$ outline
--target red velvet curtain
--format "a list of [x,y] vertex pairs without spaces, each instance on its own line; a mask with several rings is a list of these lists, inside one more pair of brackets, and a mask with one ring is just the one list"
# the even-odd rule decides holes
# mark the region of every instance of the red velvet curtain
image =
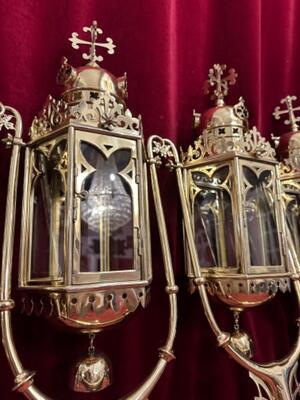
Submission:
[[[299,25],[300,3],[295,0],[125,0],[43,0],[0,0],[1,61],[0,66],[0,101],[17,108],[23,116],[26,133],[33,116],[40,110],[47,95],[58,93],[55,80],[61,57],[66,55],[74,66],[82,65],[81,52],[72,49],[68,40],[71,32],[79,31],[96,19],[104,32],[103,37],[111,36],[117,45],[116,54],[112,56],[105,55],[103,66],[118,76],[127,71],[129,82],[129,106],[133,113],[142,115],[146,139],[153,132],[170,138],[178,145],[186,147],[194,138],[191,128],[192,109],[203,112],[211,103],[202,93],[203,83],[207,76],[208,68],[214,63],[225,63],[230,67],[235,67],[239,74],[236,86],[231,88],[227,101],[233,103],[242,95],[248,104],[251,125],[256,125],[266,137],[282,129],[272,120],[272,111],[283,96],[300,93],[298,74],[300,63]],[[23,365],[28,369],[37,370],[35,383],[53,399],[100,399],[107,400],[118,399],[135,388],[150,372],[157,359],[157,350],[167,335],[168,303],[164,289],[165,281],[153,205],[151,205],[154,279],[151,289],[152,299],[147,309],[138,311],[124,322],[102,333],[96,341],[97,349],[105,352],[114,364],[114,385],[102,393],[85,395],[73,393],[68,387],[68,373],[70,365],[79,357],[85,355],[88,344],[86,338],[60,329],[41,319],[21,315],[18,306],[13,313],[14,335]],[[176,361],[170,363],[150,399],[214,400],[218,399],[243,400],[253,399],[255,389],[244,370],[228,357],[224,350],[217,348],[215,338],[205,318],[199,296],[188,294],[184,274],[181,216],[174,175],[163,174],[162,179],[164,200],[177,283],[180,287],[178,333],[175,346]],[[295,339],[296,300],[294,296],[287,294],[278,296],[268,304],[246,313],[242,317],[241,324],[254,338],[257,361],[269,361],[286,354]],[[14,381],[1,348],[0,399],[22,399],[20,394],[10,392]],[[7,177],[9,162],[9,151],[0,146],[1,160],[0,176],[2,189],[0,193],[2,222],[4,215]],[[232,330],[232,317],[223,305],[216,302],[214,309],[223,328]],[[14,287],[17,280],[18,256],[14,261]],[[17,252],[19,241],[19,222],[18,218],[15,243]]]

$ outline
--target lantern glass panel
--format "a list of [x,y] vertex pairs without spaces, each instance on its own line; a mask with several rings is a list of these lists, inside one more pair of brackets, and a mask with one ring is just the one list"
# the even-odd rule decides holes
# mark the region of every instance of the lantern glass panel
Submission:
[[287,203],[286,211],[286,215],[288,226],[291,232],[293,241],[295,246],[295,249],[299,258],[300,258],[300,202],[300,194],[294,193],[286,193]]
[[64,266],[64,234],[65,212],[65,171],[63,167],[66,147],[66,140],[63,140],[53,148],[48,158],[42,151],[36,151],[35,156],[35,167],[37,175],[34,187],[33,202],[32,260],[31,275],[31,279],[35,279],[48,278],[53,280],[62,278]]
[[199,260],[201,267],[218,267],[223,268],[235,266],[236,260],[235,254],[234,237],[231,198],[227,185],[229,174],[229,166],[223,166],[215,171],[210,177],[205,172],[199,171],[192,173],[192,178],[198,192],[194,201],[194,218],[195,240],[198,251]]
[[128,175],[122,173],[132,164],[131,150],[127,149],[116,150],[108,157],[103,154],[99,148],[87,142],[81,141],[80,146],[81,152],[88,165],[92,167],[92,172],[83,180],[82,191],[85,195],[81,202],[81,251],[80,272],[104,272],[134,269],[134,239],[132,194],[130,185],[128,181]]
[[246,219],[248,236],[250,255],[250,262],[252,266],[268,266],[281,265],[281,257],[280,253],[278,229],[277,229],[274,197],[274,178],[271,170],[261,169],[254,170],[246,166],[243,166],[243,172],[245,183],[245,200],[244,204],[246,215]]

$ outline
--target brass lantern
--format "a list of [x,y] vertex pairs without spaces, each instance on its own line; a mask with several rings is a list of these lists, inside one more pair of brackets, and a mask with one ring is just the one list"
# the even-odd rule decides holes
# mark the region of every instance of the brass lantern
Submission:
[[[21,128],[9,123],[15,120],[20,124],[20,117],[11,113],[12,109],[3,106],[1,110],[1,127],[18,131],[15,138],[11,134],[6,142],[13,147],[10,187],[13,192],[16,187],[17,161],[20,147],[25,147],[25,167],[20,254],[19,287],[24,291],[23,306],[27,313],[37,308],[39,313],[54,317],[67,326],[89,335],[90,343],[87,356],[76,365],[72,388],[79,392],[93,392],[104,389],[111,383],[109,364],[104,356],[97,355],[94,344],[95,335],[105,328],[121,321],[140,305],[146,306],[148,289],[152,278],[148,205],[147,171],[143,148],[143,137],[141,119],[133,117],[125,102],[127,94],[127,76],[117,78],[97,64],[104,58],[96,53],[98,47],[106,48],[109,54],[114,53],[115,46],[109,37],[105,43],[98,43],[97,38],[102,32],[95,20],[90,27],[86,27],[82,30],[92,36],[90,40],[82,39],[74,32],[69,40],[75,49],[89,44],[89,52],[82,55],[89,62],[83,67],[73,68],[64,57],[57,79],[63,90],[61,97],[57,100],[49,96],[39,116],[35,117],[30,130],[30,141],[25,144],[19,139]],[[128,399],[146,399],[165,368],[167,362],[173,359],[172,347],[176,329],[176,298],[177,288],[174,281],[169,248],[158,186],[154,180],[153,187],[159,227],[163,248],[171,317],[167,342],[159,351],[160,359],[149,377]],[[11,272],[11,259],[6,263],[5,257],[12,252],[12,228],[4,242],[1,301],[3,342],[16,379],[16,388],[32,399],[47,399],[33,385],[32,373],[24,371],[14,348],[9,313],[14,303],[10,300]],[[15,193],[8,193],[7,221],[12,223],[15,212]]]
[[300,212],[300,133],[298,123],[300,118],[295,115],[295,112],[300,110],[299,106],[294,107],[293,102],[297,100],[297,96],[288,96],[287,96],[281,100],[281,104],[287,108],[276,107],[273,114],[277,121],[283,115],[288,114],[288,118],[284,120],[285,125],[290,125],[292,130],[283,134],[279,137],[273,137],[277,148],[277,152],[280,162],[279,166],[280,174],[280,178],[284,193],[284,200],[287,223],[293,240],[296,253],[299,260],[300,260],[300,226],[299,222]]
[[[150,139],[150,147],[154,154],[159,152],[158,159],[166,159],[171,168],[176,170],[185,228],[187,275],[190,279],[192,288],[199,291],[206,315],[220,345],[224,347],[232,357],[248,370],[258,389],[260,398],[272,400],[295,399],[299,390],[296,376],[297,362],[300,352],[300,340],[286,359],[266,364],[259,364],[251,360],[252,352],[252,342],[250,336],[239,327],[239,315],[244,310],[261,304],[271,299],[279,289],[284,292],[290,288],[290,279],[292,275],[299,302],[299,277],[293,254],[293,246],[286,234],[285,220],[282,205],[282,196],[275,151],[271,146],[260,134],[256,128],[248,129],[248,112],[242,97],[234,106],[226,105],[224,101],[229,86],[235,83],[237,75],[234,68],[225,73],[226,65],[215,64],[209,71],[209,75],[205,87],[207,94],[212,88],[216,105],[201,115],[194,112],[194,125],[199,137],[179,158],[176,149],[169,140],[156,137]],[[218,297],[234,312],[234,328],[232,333],[222,331],[214,317],[208,294]],[[159,151],[161,147],[165,147],[165,152]]]

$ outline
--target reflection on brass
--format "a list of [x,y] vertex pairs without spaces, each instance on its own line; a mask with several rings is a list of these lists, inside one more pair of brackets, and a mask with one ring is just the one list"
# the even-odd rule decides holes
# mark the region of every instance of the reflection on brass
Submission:
[[31,371],[24,371],[15,377],[15,385],[13,389],[13,390],[21,392],[21,393],[26,391],[33,383],[33,378],[35,374],[35,372]]
[[[280,360],[265,364],[256,363],[250,359],[253,353],[252,339],[239,326],[239,314],[242,310],[259,305],[272,299],[279,289],[284,292],[293,284],[300,306],[299,261],[285,220],[279,176],[278,164],[275,158],[275,151],[256,129],[248,129],[248,114],[242,97],[235,106],[229,106],[224,103],[224,97],[227,93],[229,82],[235,83],[236,74],[232,69],[224,79],[225,66],[214,65],[209,74],[209,87],[214,87],[215,106],[201,115],[201,121],[197,121],[198,138],[179,158],[176,148],[170,140],[154,136],[150,137],[148,146],[154,156],[149,157],[154,166],[164,163],[176,174],[184,221],[187,269],[187,274],[201,298],[206,316],[219,344],[241,365],[246,368],[257,387],[258,399],[271,400],[296,400],[300,388],[297,379],[297,369],[300,352],[300,334],[296,344],[288,355]],[[216,296],[231,308],[235,318],[233,334],[222,331],[217,322],[210,304],[209,294]]]
[[3,311],[5,311],[10,310],[14,308],[15,304],[14,300],[10,299],[6,300],[1,300],[0,303],[0,312]]
[[[64,89],[59,100],[49,96],[41,112],[34,118],[29,132],[30,141],[24,145],[22,138],[22,121],[18,112],[12,108],[0,104],[0,128],[9,131],[4,143],[12,148],[3,245],[0,309],[2,340],[9,363],[16,380],[17,388],[30,400],[51,400],[33,385],[32,375],[24,370],[15,347],[11,319],[12,300],[11,293],[12,261],[19,159],[21,148],[25,150],[23,198],[20,249],[19,287],[22,291],[22,312],[26,315],[44,316],[55,319],[92,338],[88,356],[77,364],[76,371],[72,378],[72,388],[79,392],[91,392],[105,389],[111,382],[109,364],[104,356],[95,354],[93,343],[94,336],[105,328],[121,321],[141,305],[145,307],[149,298],[149,288],[152,278],[147,176],[148,168],[143,141],[141,117],[133,117],[125,102],[127,94],[127,76],[118,78],[100,67],[97,63],[103,57],[96,52],[100,48],[106,48],[111,55],[115,47],[111,39],[101,44],[97,38],[102,32],[95,20],[90,27],[85,27],[82,31],[90,33],[90,40],[73,33],[70,40],[74,48],[87,45],[90,51],[82,56],[89,61],[84,67],[73,68],[64,57],[57,79]],[[162,251],[167,294],[169,301],[169,325],[166,342],[159,351],[158,360],[151,373],[139,387],[122,399],[146,400],[172,358],[177,320],[177,288],[174,277],[167,233],[155,165],[150,165],[151,180]]]

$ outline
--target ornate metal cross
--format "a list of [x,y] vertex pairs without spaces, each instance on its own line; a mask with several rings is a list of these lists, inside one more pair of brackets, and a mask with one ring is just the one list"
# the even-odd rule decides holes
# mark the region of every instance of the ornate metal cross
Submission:
[[90,60],[89,61],[88,65],[97,65],[97,61],[101,62],[104,58],[100,55],[96,55],[96,48],[99,47],[106,48],[108,53],[113,55],[115,46],[111,38],[106,38],[106,43],[98,43],[96,42],[98,35],[104,33],[97,25],[97,21],[93,21],[91,27],[84,27],[83,30],[85,32],[90,32],[91,36],[91,41],[89,41],[78,38],[78,33],[74,32],[72,33],[72,37],[68,39],[71,41],[73,49],[79,49],[79,45],[90,45],[89,54],[83,53],[82,57],[86,60]]
[[284,114],[288,113],[289,117],[288,119],[284,120],[284,124],[289,125],[291,125],[293,133],[294,132],[298,132],[299,128],[297,122],[300,121],[300,116],[296,117],[294,112],[300,110],[300,106],[293,108],[293,104],[292,103],[297,100],[297,97],[288,95],[288,96],[282,99],[281,99],[280,103],[282,104],[286,104],[287,109],[281,110],[279,105],[274,110],[273,114],[276,120],[280,119],[281,115]]
[[210,88],[215,86],[212,97],[214,99],[216,99],[216,105],[224,105],[224,98],[228,93],[228,85],[234,85],[236,81],[238,75],[233,68],[229,69],[227,77],[223,77],[224,72],[227,67],[225,64],[214,64],[212,68],[209,69],[208,79],[204,85],[204,91],[206,95],[210,92]]

